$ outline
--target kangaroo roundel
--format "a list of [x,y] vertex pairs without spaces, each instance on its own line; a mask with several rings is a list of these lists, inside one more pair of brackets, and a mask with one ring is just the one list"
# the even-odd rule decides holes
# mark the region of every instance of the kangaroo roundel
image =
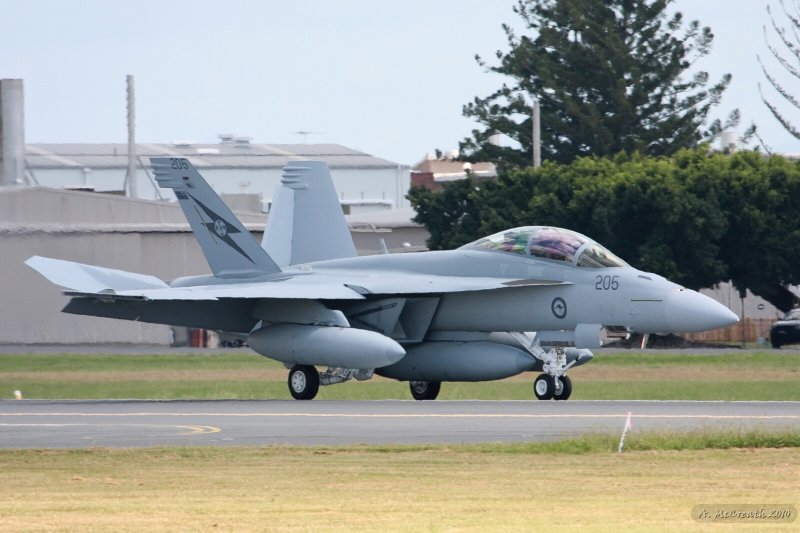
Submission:
[[221,237],[225,237],[227,233],[227,226],[225,222],[221,219],[217,219],[214,223],[214,229],[216,234]]

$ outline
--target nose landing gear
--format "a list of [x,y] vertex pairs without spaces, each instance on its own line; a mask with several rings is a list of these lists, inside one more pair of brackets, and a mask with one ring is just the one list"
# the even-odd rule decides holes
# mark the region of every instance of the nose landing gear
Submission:
[[566,400],[570,397],[572,390],[572,385],[571,380],[568,376],[564,375],[555,378],[549,374],[541,374],[534,382],[533,389],[538,400],[548,400],[552,399],[559,400]]
[[540,400],[567,400],[572,394],[572,382],[566,374],[568,370],[574,366],[579,366],[588,362],[594,357],[589,349],[553,347],[546,349],[540,346],[535,333],[509,332],[529,354],[542,363],[541,369],[543,373],[536,378],[533,384],[534,395]]

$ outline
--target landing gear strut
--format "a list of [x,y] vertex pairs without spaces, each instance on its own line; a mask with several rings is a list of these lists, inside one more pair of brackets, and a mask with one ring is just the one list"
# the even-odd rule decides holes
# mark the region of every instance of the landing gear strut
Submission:
[[409,383],[412,396],[416,400],[435,400],[440,392],[441,382],[411,381]]
[[296,400],[312,400],[316,395],[320,385],[318,372],[314,366],[306,365],[296,365],[289,371],[288,382],[289,391]]
[[565,374],[568,369],[576,364],[577,358],[568,363],[565,351],[560,348],[556,348],[545,353],[543,368],[545,373],[540,375],[534,382],[534,393],[539,400],[547,400],[551,399],[560,400],[566,400],[570,397],[572,390],[572,384],[570,378]]
[[566,372],[574,366],[579,366],[588,362],[593,358],[593,354],[587,349],[553,347],[547,350],[543,349],[539,344],[536,338],[536,334],[530,334],[522,332],[509,332],[512,337],[535,358],[542,362],[542,367],[543,374],[539,375],[534,382],[533,387],[535,396],[540,400],[566,400],[571,396],[572,388],[572,383]]

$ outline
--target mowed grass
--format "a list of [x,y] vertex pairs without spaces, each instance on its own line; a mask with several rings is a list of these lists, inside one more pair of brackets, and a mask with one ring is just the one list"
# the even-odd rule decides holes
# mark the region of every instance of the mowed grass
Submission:
[[[0,354],[0,398],[12,398],[19,389],[25,398],[56,399],[126,398],[149,399],[284,399],[289,397],[286,384],[287,370],[280,364],[246,350],[237,351],[214,353],[120,355],[116,354]],[[574,385],[572,399],[800,400],[800,352],[736,352],[708,354],[676,353],[645,353],[632,351],[617,353],[600,353],[588,364],[569,371]],[[533,399],[531,384],[536,373],[526,373],[506,380],[478,383],[447,383],[442,386],[441,399]],[[318,399],[406,399],[410,397],[407,384],[376,377],[366,382],[352,382],[320,389]]]
[[[697,504],[795,504],[800,501],[800,437],[793,435],[775,436],[768,442],[758,435],[689,436],[673,435],[629,437],[630,452],[614,453],[615,438],[598,436],[558,443],[466,446],[409,446],[293,448],[187,448],[124,450],[0,450],[4,489],[0,493],[0,531],[529,531],[533,530],[644,531],[677,531],[731,528],[738,530],[796,530],[797,524],[698,524],[690,514]],[[795,446],[746,448],[756,441],[762,446]]]
[[[224,448],[212,447],[123,450],[0,450],[3,489],[0,493],[0,531],[527,531],[536,530],[633,531],[740,530],[796,531],[797,524],[699,524],[690,515],[697,504],[795,504],[800,501],[800,433],[643,434],[629,433],[624,454],[615,453],[618,436],[597,435],[555,442],[465,446],[396,446]],[[0,394],[9,398],[17,388],[31,398],[288,398],[284,366],[244,350],[218,354],[115,355],[37,354],[0,355]],[[800,399],[800,356],[787,353],[736,353],[721,355],[630,353],[599,354],[594,362],[571,371],[575,386],[574,398],[656,398],[673,395],[681,399],[712,399],[712,392],[726,399]],[[533,373],[497,382],[443,385],[442,398],[531,399]],[[321,388],[319,398],[409,398],[406,384],[379,379]]]

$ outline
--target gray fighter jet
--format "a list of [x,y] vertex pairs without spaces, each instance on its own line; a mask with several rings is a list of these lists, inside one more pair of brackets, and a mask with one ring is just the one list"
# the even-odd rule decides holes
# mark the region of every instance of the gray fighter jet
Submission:
[[35,256],[25,262],[72,297],[63,312],[217,330],[244,338],[255,352],[286,364],[290,394],[297,399],[314,399],[320,385],[370,379],[374,374],[409,382],[414,399],[436,399],[442,382],[497,380],[528,371],[540,372],[533,387],[536,398],[566,400],[573,390],[567,371],[592,359],[591,348],[600,346],[604,332],[668,333],[702,331],[737,323],[738,317],[718,302],[654,274],[637,270],[588,237],[566,229],[538,226],[517,227],[480,239],[455,250],[358,257],[325,164],[317,161],[294,161],[284,168],[261,245],[257,243],[186,158],[151,158],[158,185],[173,189],[214,274],[181,278],[168,283],[151,276]]

